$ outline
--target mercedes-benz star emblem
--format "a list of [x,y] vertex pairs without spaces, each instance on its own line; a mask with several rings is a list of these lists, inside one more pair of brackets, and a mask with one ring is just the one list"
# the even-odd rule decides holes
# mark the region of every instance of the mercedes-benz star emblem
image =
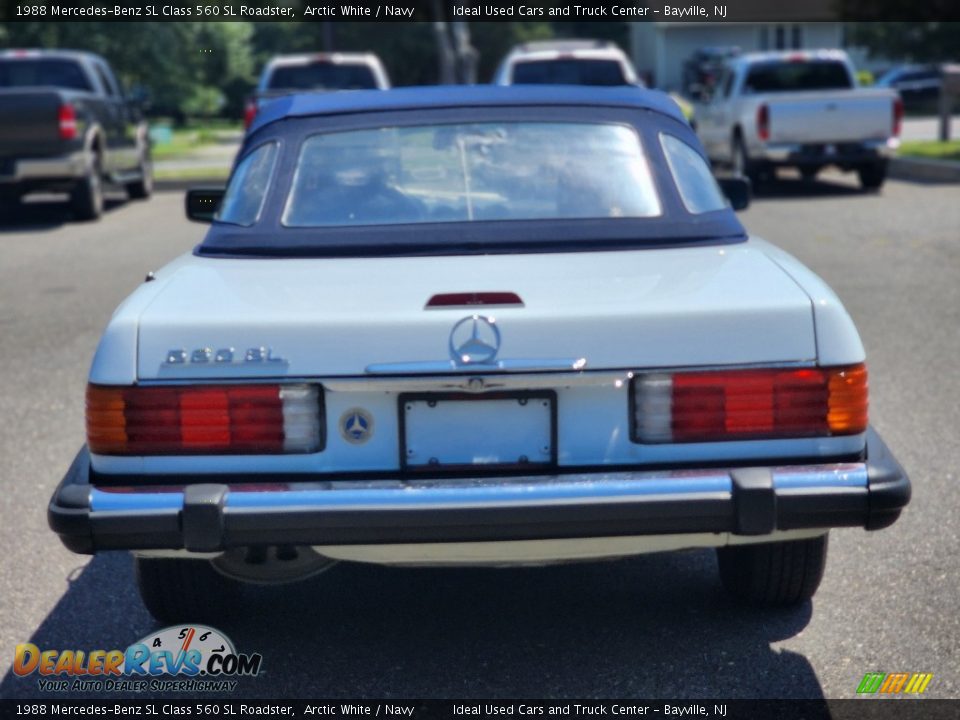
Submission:
[[480,315],[472,315],[462,319],[455,324],[450,334],[449,349],[452,359],[458,364],[463,365],[492,363],[500,348],[501,340],[500,333],[494,318]]
[[374,422],[372,415],[362,408],[350,408],[341,415],[339,424],[341,435],[346,441],[352,444],[362,444],[369,440],[373,433]]

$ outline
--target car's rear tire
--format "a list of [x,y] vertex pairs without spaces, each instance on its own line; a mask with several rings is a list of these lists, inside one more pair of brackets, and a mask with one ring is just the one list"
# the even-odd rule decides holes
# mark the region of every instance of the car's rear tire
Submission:
[[716,550],[721,580],[725,589],[736,598],[752,605],[775,607],[796,605],[812,598],[821,583],[827,557],[828,535],[810,539],[759,544],[725,546]]
[[87,221],[96,220],[102,215],[104,204],[102,171],[98,156],[91,161],[86,175],[78,181],[71,195],[71,207],[74,215],[78,220]]
[[173,624],[180,622],[200,622],[215,623],[232,617],[238,608],[242,584],[228,578],[217,571],[209,560],[197,559],[153,558],[135,557],[135,564],[137,584],[143,603],[152,616],[162,622]]
[[885,182],[887,171],[887,162],[873,163],[858,167],[857,171],[860,183],[863,189],[869,191],[876,191],[880,189]]
[[147,199],[152,195],[154,183],[153,182],[153,172],[152,161],[149,152],[145,152],[142,156],[138,168],[140,178],[133,182],[126,184],[126,190],[130,199],[140,200]]

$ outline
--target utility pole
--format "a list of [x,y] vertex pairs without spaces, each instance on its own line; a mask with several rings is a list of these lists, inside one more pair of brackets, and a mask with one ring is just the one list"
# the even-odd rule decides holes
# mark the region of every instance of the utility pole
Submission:
[[447,29],[447,24],[444,20],[444,3],[440,0],[432,0],[432,8],[434,18],[433,27],[437,50],[438,68],[438,83],[443,84],[454,84],[456,80],[456,58]]
[[479,52],[471,45],[469,23],[465,22],[455,22],[451,24],[454,40],[454,44],[457,62],[458,80],[462,84],[477,84],[477,69],[479,58]]
[[322,38],[322,45],[325,52],[332,52],[335,50],[334,29],[334,23],[330,21],[323,21],[321,26]]
[[[471,44],[470,37],[469,22],[450,22],[446,21],[445,4],[442,0],[432,0],[432,9],[434,18],[433,27],[437,50],[438,66],[438,77],[440,84],[475,84],[477,80],[477,70],[479,54]],[[467,5],[472,4],[468,0]]]

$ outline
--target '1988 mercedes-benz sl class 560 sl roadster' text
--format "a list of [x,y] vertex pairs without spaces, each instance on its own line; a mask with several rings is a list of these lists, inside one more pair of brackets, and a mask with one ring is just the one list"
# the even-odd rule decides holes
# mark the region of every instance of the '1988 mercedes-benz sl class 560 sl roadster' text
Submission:
[[396,564],[536,564],[715,546],[724,587],[747,602],[782,606],[807,600],[820,584],[831,527],[888,527],[909,500],[910,482],[869,423],[865,353],[853,324],[832,290],[795,258],[744,231],[734,212],[749,200],[746,180],[715,181],[696,136],[667,95],[641,90],[524,86],[440,88],[291,96],[264,107],[245,139],[226,189],[188,192],[187,215],[213,223],[199,247],[150,276],[112,316],[92,363],[86,399],[87,442],[51,500],[49,522],[69,549],[83,553],[122,549],[134,552],[142,600],[158,619],[198,621],[235,607],[238,584],[296,581],[344,560]]

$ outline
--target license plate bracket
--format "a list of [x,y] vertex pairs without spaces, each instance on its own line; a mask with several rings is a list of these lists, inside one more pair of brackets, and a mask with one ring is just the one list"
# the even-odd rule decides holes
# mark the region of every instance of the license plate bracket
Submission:
[[557,432],[556,395],[553,391],[491,392],[480,395],[460,393],[404,393],[399,396],[400,465],[403,470],[419,472],[487,470],[540,469],[557,465]]

